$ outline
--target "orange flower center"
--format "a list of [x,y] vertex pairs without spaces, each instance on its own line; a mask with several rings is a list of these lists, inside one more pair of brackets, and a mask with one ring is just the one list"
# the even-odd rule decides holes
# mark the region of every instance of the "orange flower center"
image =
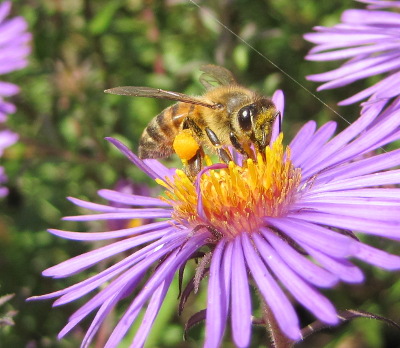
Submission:
[[198,195],[196,189],[196,182],[192,182],[183,171],[177,170],[173,180],[156,181],[167,189],[162,199],[169,203],[174,209],[173,216],[174,220],[188,227],[195,228],[199,226],[203,226],[217,232],[222,237],[233,238],[240,233],[252,233],[258,231],[260,227],[264,225],[263,218],[267,216],[278,217],[286,214],[291,204],[295,201],[301,178],[301,169],[294,167],[290,159],[290,150],[288,146],[284,152],[281,134],[271,147],[267,147],[264,154],[258,153],[256,162],[249,158],[240,166],[232,162],[225,169],[211,169],[203,174],[200,179],[200,191],[202,203],[202,211],[199,211],[198,203]]

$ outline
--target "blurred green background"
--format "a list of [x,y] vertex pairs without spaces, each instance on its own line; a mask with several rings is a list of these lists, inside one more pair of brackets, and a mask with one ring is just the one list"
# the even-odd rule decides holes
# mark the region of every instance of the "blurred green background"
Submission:
[[[269,96],[277,89],[283,89],[286,99],[284,127],[286,143],[306,120],[315,119],[320,125],[330,119],[337,120],[342,128],[346,125],[310,94],[217,23],[216,18],[313,93],[318,85],[305,80],[305,76],[335,67],[339,64],[306,62],[303,58],[312,46],[301,37],[316,25],[332,25],[338,22],[342,10],[363,5],[349,0],[316,1],[311,0],[215,1],[199,1],[200,9],[187,0],[148,1],[140,0],[27,0],[13,2],[13,15],[25,16],[33,36],[30,67],[0,78],[21,85],[21,93],[13,99],[19,111],[9,118],[8,126],[22,136],[20,142],[9,149],[1,160],[9,177],[10,195],[0,202],[0,295],[14,293],[15,297],[2,307],[0,315],[16,309],[15,325],[0,328],[0,347],[78,347],[89,322],[85,322],[65,339],[58,341],[56,337],[71,313],[78,308],[79,302],[51,310],[51,301],[25,303],[26,297],[55,291],[86,277],[78,274],[73,280],[51,280],[41,276],[42,270],[98,245],[64,240],[46,233],[47,228],[95,231],[108,229],[100,222],[81,224],[59,221],[63,216],[81,214],[81,210],[66,200],[67,195],[101,203],[95,192],[101,188],[113,188],[118,179],[125,178],[156,187],[103,139],[114,135],[136,151],[141,132],[149,120],[170,104],[166,101],[105,95],[103,89],[123,85],[139,85],[163,88],[190,94],[201,94],[203,90],[198,81],[200,64],[207,63],[221,64],[235,73],[241,83]],[[363,309],[400,321],[400,283],[398,275],[364,266],[367,280],[363,286],[341,286],[326,293],[340,309]],[[298,347],[400,347],[400,332],[380,322],[366,319],[358,319],[335,330],[325,331],[310,338]],[[189,340],[183,343],[182,337],[185,320],[203,306],[192,299],[181,318],[177,316],[177,286],[173,286],[166,304],[148,341],[148,347],[201,347],[202,324],[190,331]],[[337,108],[334,104],[368,85],[366,81],[338,90],[317,93],[320,98],[351,121],[358,116],[358,106]],[[119,313],[114,313],[92,347],[102,347]],[[255,328],[252,347],[262,346],[265,341],[263,329]],[[396,253],[394,242],[371,240],[376,245]],[[313,319],[299,308],[305,324]],[[228,333],[223,347],[232,347]],[[174,158],[167,161],[170,165],[180,165]],[[121,347],[130,345],[127,338]],[[204,285],[199,298],[205,296]]]

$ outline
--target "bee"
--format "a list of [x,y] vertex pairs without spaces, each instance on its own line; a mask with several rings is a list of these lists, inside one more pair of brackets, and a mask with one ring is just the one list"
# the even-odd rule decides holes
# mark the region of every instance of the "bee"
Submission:
[[123,86],[105,90],[106,93],[131,96],[157,98],[178,101],[173,105],[166,108],[160,114],[153,118],[144,130],[140,140],[138,152],[140,158],[161,158],[166,157],[176,152],[185,165],[185,170],[188,175],[193,178],[200,172],[204,156],[204,147],[213,149],[223,162],[228,163],[232,160],[228,147],[231,146],[247,158],[254,158],[253,146],[259,151],[263,151],[270,141],[273,123],[281,115],[270,98],[262,96],[238,84],[232,73],[223,67],[209,64],[201,67],[203,73],[200,77],[200,82],[207,89],[203,95],[198,97],[185,95],[181,93],[146,87]]

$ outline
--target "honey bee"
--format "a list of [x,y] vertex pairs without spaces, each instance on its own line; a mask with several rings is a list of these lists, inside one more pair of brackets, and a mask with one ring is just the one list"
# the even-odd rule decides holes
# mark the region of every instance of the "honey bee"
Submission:
[[176,152],[185,164],[185,171],[192,179],[201,169],[204,156],[204,147],[215,150],[221,161],[227,163],[232,160],[228,146],[232,146],[240,153],[249,158],[255,157],[251,145],[261,152],[270,142],[273,122],[280,114],[271,99],[260,95],[238,84],[230,71],[222,67],[210,64],[200,67],[203,73],[200,77],[200,82],[206,89],[205,94],[199,97],[189,96],[181,93],[146,87],[139,87],[129,86],[112,88],[104,91],[112,94],[166,99],[179,102],[163,110],[160,114],[153,118],[143,132],[139,144],[139,158],[161,158],[166,157]]

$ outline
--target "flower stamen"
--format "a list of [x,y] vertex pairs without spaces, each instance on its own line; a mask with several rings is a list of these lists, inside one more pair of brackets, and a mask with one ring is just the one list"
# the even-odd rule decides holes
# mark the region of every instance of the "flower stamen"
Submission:
[[[221,236],[231,239],[241,233],[254,233],[264,224],[263,218],[267,216],[278,217],[286,214],[290,206],[294,201],[299,188],[301,177],[301,169],[294,167],[290,159],[290,150],[287,146],[285,151],[281,141],[284,136],[280,135],[272,146],[266,148],[264,153],[257,153],[257,161],[248,158],[241,167],[232,161],[227,167],[220,169],[210,168],[204,171],[192,182],[183,171],[177,169],[173,182],[158,182],[167,188],[165,201],[169,203],[174,209],[173,216],[174,220],[193,229],[199,225],[209,226],[218,231]],[[199,194],[201,198],[201,204],[199,204]]]

